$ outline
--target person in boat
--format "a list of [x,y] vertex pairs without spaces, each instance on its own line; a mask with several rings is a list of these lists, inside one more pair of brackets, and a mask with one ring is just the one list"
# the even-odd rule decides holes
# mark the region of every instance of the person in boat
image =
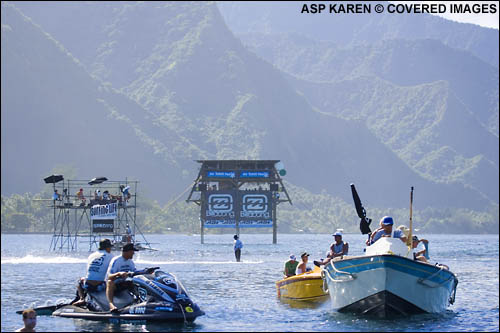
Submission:
[[243,246],[242,242],[239,239],[238,235],[234,235],[234,248],[236,260],[238,262],[240,262],[241,253],[241,249]]
[[16,332],[36,332],[34,329],[36,325],[36,319],[37,315],[35,310],[30,308],[23,311],[22,314],[24,325],[25,326],[15,331]]
[[332,259],[336,257],[340,257],[348,254],[349,245],[348,243],[343,241],[342,238],[342,234],[340,231],[336,231],[332,236],[334,236],[335,242],[330,245],[330,250],[325,260],[321,259],[320,261],[313,261],[314,265],[319,266],[328,264]]
[[427,250],[425,246],[423,245],[424,248],[418,248],[419,244],[422,243],[426,245],[428,244],[428,240],[424,239],[419,239],[415,234],[412,238],[412,244],[414,260],[418,260],[427,263],[428,261],[425,255]]
[[299,263],[296,259],[296,256],[292,254],[290,256],[288,261],[286,261],[284,269],[284,275],[287,277],[294,276],[296,271],[296,269]]
[[99,245],[99,249],[88,257],[87,270],[86,277],[78,279],[77,290],[79,298],[73,305],[80,306],[85,304],[85,296],[88,291],[100,291],[105,290],[106,286],[105,278],[108,270],[108,267],[113,257],[111,253],[112,245],[111,241],[108,238],[100,240]]
[[366,245],[371,245],[375,242],[382,237],[389,237],[398,238],[402,241],[406,243],[407,238],[402,230],[398,229],[393,231],[393,226],[394,222],[392,217],[388,216],[384,216],[380,221],[380,227],[373,232],[370,237],[366,242]]
[[113,299],[115,291],[119,291],[127,289],[131,289],[133,285],[131,281],[126,281],[126,279],[129,275],[129,273],[143,274],[145,273],[149,274],[153,272],[155,268],[146,268],[142,270],[137,270],[132,259],[135,251],[140,251],[131,243],[130,243],[123,246],[121,256],[115,256],[111,261],[108,268],[107,275],[106,296],[110,306],[110,311],[116,311],[117,307],[113,304]]
[[308,266],[307,267],[308,257],[311,255],[306,252],[305,252],[301,254],[301,261],[298,265],[295,273],[296,275],[304,273],[312,270],[312,268]]

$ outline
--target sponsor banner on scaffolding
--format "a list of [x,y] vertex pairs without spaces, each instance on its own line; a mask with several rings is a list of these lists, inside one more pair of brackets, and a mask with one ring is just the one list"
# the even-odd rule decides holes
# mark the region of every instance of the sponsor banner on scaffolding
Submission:
[[204,222],[204,227],[209,228],[233,228],[236,226],[235,211],[235,199],[237,195],[237,191],[206,191],[201,211],[201,217]]
[[113,233],[114,229],[114,220],[112,219],[106,219],[98,220],[100,219],[95,219],[93,220],[92,221],[92,232],[97,233]]
[[240,198],[239,200],[238,219],[240,228],[272,227],[272,208],[271,191],[240,191],[239,194]]
[[202,207],[201,217],[204,222],[204,227],[209,228],[235,228],[237,219],[240,227],[244,228],[261,227],[272,227],[272,204],[270,191],[206,191]]
[[239,177],[242,178],[269,178],[270,176],[270,175],[269,171],[241,171]]
[[90,210],[90,214],[91,220],[97,219],[102,220],[113,219],[117,218],[117,215],[118,205],[115,201],[115,203],[111,203],[103,205],[96,205],[92,206]]
[[234,171],[207,171],[206,176],[210,178],[235,178],[236,175]]

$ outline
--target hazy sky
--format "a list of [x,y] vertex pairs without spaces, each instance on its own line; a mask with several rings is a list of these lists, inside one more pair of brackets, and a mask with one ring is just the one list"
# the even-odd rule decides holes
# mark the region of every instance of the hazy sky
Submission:
[[[466,23],[471,23],[486,27],[492,28],[499,29],[499,12],[500,8],[499,1],[411,1],[417,3],[440,3],[447,4],[448,8],[450,3],[461,3],[478,4],[476,3],[485,4],[491,4],[496,3],[496,14],[487,13],[489,14],[453,14],[447,13],[438,15],[451,20]],[[389,1],[395,3],[406,3],[411,2],[409,1]]]

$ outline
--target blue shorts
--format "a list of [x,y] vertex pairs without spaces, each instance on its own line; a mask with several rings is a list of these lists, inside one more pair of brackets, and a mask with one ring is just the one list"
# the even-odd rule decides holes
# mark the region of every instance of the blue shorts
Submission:
[[114,280],[114,281],[116,288],[115,292],[116,291],[120,291],[123,290],[130,289],[134,286],[133,285],[132,281],[128,280],[128,281],[122,278],[118,278]]
[[87,283],[87,281],[86,281],[81,285],[84,290],[88,292],[97,292],[102,291],[106,289],[106,283],[103,281],[97,285],[95,286]]

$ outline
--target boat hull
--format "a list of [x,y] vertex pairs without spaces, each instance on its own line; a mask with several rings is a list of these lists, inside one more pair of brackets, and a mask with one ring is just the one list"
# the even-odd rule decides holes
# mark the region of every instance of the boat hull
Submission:
[[328,299],[327,294],[323,289],[323,280],[321,275],[321,271],[319,267],[315,267],[313,271],[293,276],[276,282],[278,297],[287,300],[310,301],[323,301]]
[[389,317],[395,315],[408,315],[418,313],[439,313],[444,311],[452,301],[458,280],[454,274],[447,269],[395,255],[387,254],[383,255],[361,256],[331,262],[324,268],[325,272],[324,276],[329,292],[333,307],[341,312],[353,312],[363,314],[373,314],[379,317]]
[[[168,307],[160,306],[162,304],[152,304],[147,306],[131,306],[126,308],[118,313],[90,311],[88,309],[70,305],[63,306],[55,311],[52,315],[67,318],[75,318],[99,321],[120,322],[136,322],[140,321],[149,322],[182,322],[186,321],[190,322],[194,321],[197,317],[205,314],[198,306],[193,304],[189,311],[177,311],[177,307],[168,311],[158,311],[158,309],[168,309]],[[139,309],[143,311],[136,311]]]

